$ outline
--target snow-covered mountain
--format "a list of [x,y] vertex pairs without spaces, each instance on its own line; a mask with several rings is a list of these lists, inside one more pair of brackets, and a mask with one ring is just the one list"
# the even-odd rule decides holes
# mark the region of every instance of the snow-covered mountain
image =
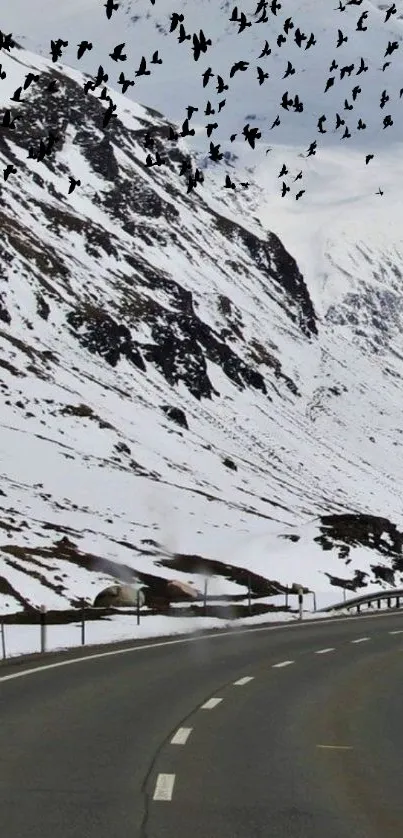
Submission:
[[[234,156],[217,165],[209,162],[200,143],[195,162],[205,173],[205,182],[188,195],[177,170],[188,154],[187,140],[168,141],[168,125],[181,118],[161,86],[158,107],[144,81],[143,106],[113,90],[117,117],[103,129],[104,103],[82,90],[85,79],[79,71],[18,47],[0,54],[5,77],[0,83],[0,106],[18,117],[13,130],[0,128],[0,161],[17,169],[0,187],[0,367],[1,371],[0,462],[1,477],[0,612],[42,602],[61,609],[84,595],[92,598],[113,577],[196,578],[205,558],[217,593],[243,591],[223,565],[246,568],[284,586],[296,580],[320,592],[344,581],[349,587],[401,580],[401,450],[403,245],[400,230],[401,149],[397,144],[399,115],[394,133],[379,129],[377,93],[373,89],[371,147],[377,149],[373,166],[365,167],[361,138],[347,148],[329,139],[315,158],[299,159],[310,185],[301,201],[282,200],[271,186],[283,162],[294,166],[307,138],[314,140],[317,116],[301,120],[301,131],[277,136],[270,155],[234,142]],[[48,36],[94,40],[91,74],[101,61],[94,35],[105,25],[97,3],[61,4],[58,19],[45,15],[30,31],[37,50]],[[155,14],[147,2],[123,5],[111,24],[141,31],[138,53],[160,47],[145,27],[166,28],[168,4],[160,2]],[[187,15],[201,13],[191,26],[217,27],[225,7],[206,3],[182,5]],[[367,3],[380,22],[364,57],[379,60],[379,45],[403,24],[396,19],[381,28],[384,13]],[[316,3],[295,2],[303,31],[327,30]],[[51,129],[59,138],[54,152],[40,163],[27,154]],[[220,53],[227,67],[244,35],[232,36],[224,19]],[[147,168],[144,138],[150,130],[167,165]],[[29,71],[41,77],[24,92],[22,104],[9,101]],[[247,191],[222,189],[225,174],[251,182]],[[246,100],[254,108],[258,100],[240,89],[233,100],[235,120]],[[300,96],[313,95],[318,69],[313,63]],[[192,77],[177,65],[189,101]],[[391,68],[390,80],[396,97],[399,69]],[[69,174],[82,182],[68,195]],[[46,91],[51,78],[60,84],[57,94]],[[117,27],[110,36],[111,49],[119,40]],[[4,29],[11,29],[12,17],[8,9]],[[168,70],[160,77],[173,85]],[[374,195],[381,182],[385,196]],[[326,47],[321,60],[332,58]]]

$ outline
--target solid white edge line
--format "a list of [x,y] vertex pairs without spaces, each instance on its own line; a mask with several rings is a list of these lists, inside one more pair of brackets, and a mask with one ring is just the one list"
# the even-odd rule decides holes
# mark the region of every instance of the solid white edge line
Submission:
[[171,740],[171,744],[184,745],[187,741],[193,729],[194,728],[188,728],[180,727],[176,732]]
[[224,699],[220,698],[214,698],[211,698],[202,705],[200,709],[213,709]]
[[242,686],[248,683],[255,678],[253,677],[255,676],[247,676],[243,677],[232,683],[235,685]]
[[[283,624],[275,626],[263,626],[251,629],[223,631],[206,634],[201,637],[187,637],[174,640],[162,641],[155,643],[148,643],[141,646],[136,646],[88,655],[84,655],[79,657],[27,669],[11,675],[0,676],[0,683],[37,673],[43,671],[87,661],[112,656],[178,644],[197,642],[229,636],[238,636],[244,634],[252,634],[264,631],[273,631],[306,628],[318,623],[326,625],[359,620],[363,621],[368,619],[377,620],[396,616],[396,614],[385,613],[374,615],[365,615],[314,620],[305,622]],[[6,659],[8,663],[18,662],[20,656]],[[54,650],[55,653],[70,650]]]
[[294,661],[288,660],[272,665],[273,668],[278,668],[287,666],[294,663]]
[[329,647],[331,648],[326,648],[318,650],[315,651],[315,654],[324,654],[332,651],[336,651],[334,647]]
[[157,778],[155,789],[153,797],[153,800],[168,801],[172,800],[173,789],[175,781],[175,774],[159,774]]

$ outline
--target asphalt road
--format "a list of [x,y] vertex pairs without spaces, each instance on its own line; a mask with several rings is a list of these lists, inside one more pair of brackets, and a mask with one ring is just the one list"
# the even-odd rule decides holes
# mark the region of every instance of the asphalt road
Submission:
[[[113,646],[122,653],[92,657],[89,649],[81,662],[74,662],[77,651],[36,661],[0,666],[0,835],[8,838],[175,838],[272,838],[399,838],[403,835],[403,729],[401,719],[403,676],[403,612],[212,636],[175,642]],[[67,661],[71,662],[24,675],[24,669]],[[209,709],[201,706],[212,698],[222,699]],[[183,744],[170,743],[175,735]]]

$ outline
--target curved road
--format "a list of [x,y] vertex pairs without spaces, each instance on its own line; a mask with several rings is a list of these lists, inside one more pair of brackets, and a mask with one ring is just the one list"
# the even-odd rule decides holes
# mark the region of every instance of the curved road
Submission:
[[77,661],[77,651],[26,662],[14,661],[0,665],[0,819],[3,838],[190,838],[343,838],[400,838],[403,834],[403,730],[401,719],[403,676],[403,614],[398,612],[216,634],[197,638],[116,645],[98,655],[88,648]]

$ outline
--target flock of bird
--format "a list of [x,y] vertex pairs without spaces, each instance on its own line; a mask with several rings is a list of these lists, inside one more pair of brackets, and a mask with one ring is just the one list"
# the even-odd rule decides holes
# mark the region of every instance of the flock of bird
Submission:
[[[170,17],[170,33],[176,33],[179,45],[192,40],[193,61],[197,62],[213,43],[200,28],[198,33],[185,32],[184,14],[173,12]],[[255,25],[269,22],[269,14],[276,17],[283,5],[277,0],[259,0],[253,16],[256,20],[248,20],[244,12],[239,13],[237,5],[233,8],[229,21],[238,26],[238,34]],[[84,94],[100,89],[99,100],[109,102],[103,117],[103,129],[116,118],[116,106],[107,90],[108,75],[100,65],[96,76],[84,83]],[[317,42],[314,33],[303,33],[288,16],[276,41],[278,49],[286,43],[291,31],[299,49],[313,49]],[[324,89],[325,94],[336,84],[336,70],[342,79],[353,74],[357,77],[369,70],[362,56],[359,64],[340,65],[333,57]],[[132,80],[121,71],[117,81],[124,95],[135,83],[135,78],[151,75],[149,67],[163,64],[157,49],[149,61],[143,56]],[[194,169],[190,155],[179,165],[179,176],[186,178],[188,194],[204,181],[203,171]],[[50,131],[46,140],[40,139],[39,148],[28,147],[28,157],[40,161],[53,153],[59,138]],[[188,104],[180,133],[169,126],[167,137],[171,142],[177,142],[180,137],[193,136],[196,130],[190,126],[192,116],[200,109]],[[168,161],[160,155],[151,131],[145,134],[144,147],[147,152],[145,163],[147,168],[164,165]],[[202,85],[204,89],[216,78],[216,94],[221,95],[230,89],[221,75],[216,75],[209,66],[201,75]],[[305,109],[298,95],[291,99],[286,89],[278,106],[288,112],[291,107],[297,114]],[[15,102],[23,102],[23,95],[30,85],[39,81],[40,75],[28,72],[24,84],[16,89],[10,99]],[[261,131],[247,123],[242,130],[243,139],[255,150],[257,140],[261,139]],[[20,114],[5,108],[0,127],[7,132],[13,130]],[[50,55],[54,63],[63,58],[63,49],[69,46],[67,40],[51,40]],[[398,41],[388,41],[381,70],[385,72],[392,62],[388,60],[399,47]],[[214,108],[208,98],[204,112],[205,117],[217,117],[226,104],[226,96]],[[125,42],[115,46],[109,56],[116,64],[126,61]],[[229,80],[233,79],[236,73],[249,71],[250,61],[238,60],[229,68]],[[345,98],[344,111],[350,113],[362,90],[357,82],[351,90],[351,101]],[[351,138],[351,131],[341,115],[336,113],[334,131],[344,128],[341,139]],[[224,158],[220,143],[215,144],[210,138],[209,158],[217,163]],[[285,197],[291,188],[284,179],[290,172],[284,163],[278,175],[282,182],[280,196]],[[14,45],[12,33],[6,35],[0,31],[0,51],[10,51]],[[248,189],[249,182],[235,183],[227,173],[223,189]],[[367,28],[368,11],[363,11],[357,19],[355,31],[366,32]],[[77,46],[77,60],[81,59],[94,45],[83,39]],[[344,12],[348,6],[360,6],[364,0],[340,0],[336,11]],[[108,21],[118,9],[120,3],[108,0],[104,4]],[[340,49],[349,39],[339,28],[334,49]],[[326,134],[326,114],[322,114],[317,121],[317,133]],[[259,64],[256,68],[258,84],[262,85],[269,76]],[[218,127],[218,121],[209,121],[205,126],[208,139]],[[272,53],[269,44],[266,40],[258,57],[259,61]],[[393,2],[385,13],[385,24],[398,12]],[[303,156],[309,157],[317,153],[317,140],[313,140]],[[283,80],[295,74],[296,70],[288,59]],[[18,170],[11,163],[3,171],[4,181]],[[45,88],[50,95],[58,91],[58,83],[53,79]],[[392,114],[383,116],[383,131],[393,125]],[[382,110],[390,98],[385,88],[378,107]],[[69,195],[82,183],[70,176]],[[279,112],[269,130],[273,130],[282,123]],[[360,116],[356,131],[366,130],[366,124]],[[297,201],[306,193],[303,187],[294,194]],[[292,182],[302,181],[303,175],[302,170],[293,177]],[[373,152],[365,155],[366,166],[374,157]],[[0,62],[0,81],[7,76]],[[230,135],[229,142],[234,142],[238,134]],[[384,195],[380,187],[376,194]],[[403,87],[398,97],[403,95]],[[272,150],[267,147],[266,154]],[[156,0],[150,0],[152,6]]]

